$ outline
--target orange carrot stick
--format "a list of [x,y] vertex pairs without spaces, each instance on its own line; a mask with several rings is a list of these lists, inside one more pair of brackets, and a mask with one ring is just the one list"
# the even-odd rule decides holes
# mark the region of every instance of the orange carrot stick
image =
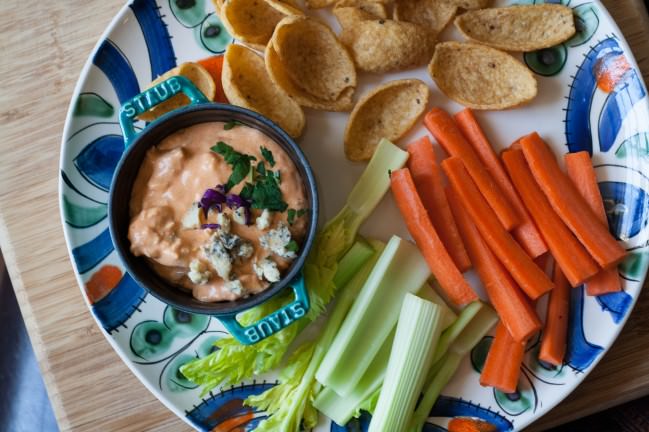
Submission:
[[553,284],[547,276],[532,260],[521,247],[502,226],[471,178],[464,167],[462,161],[455,156],[442,161],[442,167],[447,176],[454,191],[471,217],[488,246],[514,278],[518,284],[530,298],[536,299],[553,288]]
[[223,89],[221,76],[223,67],[224,57],[223,55],[215,55],[196,61],[209,72],[213,79],[216,86],[215,98],[214,102],[228,103],[227,97],[226,97]]
[[535,258],[545,253],[548,249],[542,237],[504,170],[501,162],[477,121],[471,109],[467,108],[455,114],[454,118],[461,132],[473,148],[491,176],[500,187],[520,218],[520,223],[512,232],[513,236],[531,257]]
[[515,341],[525,341],[542,328],[541,322],[525,295],[515,283],[507,271],[490,250],[453,190],[446,188],[450,205],[472,261],[478,273],[490,300],[508,331]]
[[454,220],[444,189],[441,171],[436,161],[432,145],[429,138],[425,136],[409,145],[407,149],[410,155],[408,162],[408,167],[415,183],[419,195],[433,225],[443,243],[459,270],[465,273],[472,265]]
[[561,270],[560,266],[555,265],[554,272],[554,278],[555,287],[550,294],[547,309],[545,326],[543,331],[539,355],[539,359],[559,367],[562,363],[565,355],[566,347],[570,294],[571,288],[566,278]]
[[605,268],[612,267],[621,261],[626,255],[626,251],[617,242],[601,222],[566,174],[562,171],[552,151],[536,132],[522,138],[521,143],[525,157],[537,182],[547,197],[555,211],[585,247],[599,265]]
[[[564,158],[568,175],[580,193],[603,224],[608,227],[608,222],[601,194],[599,190],[596,176],[589,153],[585,151],[575,153],[567,153]],[[617,270],[614,266],[613,268],[602,270],[587,282],[586,287],[588,295],[594,296],[612,292],[616,292],[622,290],[621,281]]]
[[409,231],[437,280],[449,299],[458,306],[464,305],[478,299],[475,293],[459,271],[440,239],[431,222],[416,189],[412,176],[407,168],[391,172],[391,188],[398,207]]
[[522,363],[525,351],[526,342],[515,341],[501,322],[497,327],[495,337],[492,342],[480,378],[480,385],[493,387],[506,393],[512,393],[516,392],[518,382]]
[[599,272],[599,268],[586,250],[574,236],[554,210],[532,175],[521,150],[510,150],[503,153],[503,161],[513,183],[545,239],[553,256],[572,285],[576,287],[587,279]]
[[474,150],[461,133],[451,116],[440,108],[434,108],[425,115],[424,124],[450,156],[455,156],[461,159],[478,188],[496,214],[503,227],[509,231],[519,224],[520,220],[519,216],[508,201],[504,193],[480,161]]

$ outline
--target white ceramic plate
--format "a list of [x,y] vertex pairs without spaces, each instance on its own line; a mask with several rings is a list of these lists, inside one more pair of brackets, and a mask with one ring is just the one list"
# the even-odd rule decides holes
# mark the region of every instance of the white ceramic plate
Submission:
[[[229,423],[250,431],[264,416],[241,405],[247,395],[265,390],[275,383],[273,375],[235,387],[217,389],[201,400],[200,390],[178,374],[178,368],[189,360],[209,353],[213,342],[227,333],[216,319],[178,312],[144,292],[123,270],[110,239],[106,217],[107,190],[123,146],[117,115],[121,104],[144,88],[152,79],[177,64],[223,52],[231,38],[222,27],[209,0],[133,0],[119,12],[98,43],[81,73],[67,118],[62,144],[60,197],[66,237],[75,272],[90,309],[112,346],[136,375],[167,407],[198,430],[210,430]],[[538,75],[540,95],[528,106],[513,111],[477,113],[492,142],[502,148],[520,136],[537,129],[558,152],[591,150],[613,233],[632,251],[620,268],[625,291],[596,298],[585,296],[583,287],[573,290],[567,359],[563,368],[549,368],[536,360],[538,341],[530,344],[517,394],[506,395],[479,385],[478,378],[491,337],[485,338],[465,361],[434,407],[426,430],[446,430],[449,419],[458,416],[484,419],[501,430],[522,429],[564,399],[596,365],[618,336],[641,289],[649,261],[647,220],[648,206],[649,106],[645,87],[633,56],[615,23],[598,1],[564,1],[578,14],[579,34],[567,43],[523,58]],[[364,167],[345,160],[341,140],[348,114],[307,111],[307,129],[299,142],[311,161],[319,183],[323,221],[335,214]],[[392,234],[408,236],[391,197],[385,198],[361,230],[363,234],[386,240]],[[439,93],[423,67],[416,70],[382,76],[362,76],[357,96],[382,81],[406,77],[418,77],[432,86],[432,103],[454,112],[461,108]],[[621,56],[631,65],[611,92],[600,90],[597,77],[607,76],[606,67]],[[323,418],[318,430],[346,430]],[[426,132],[419,126],[401,144]],[[368,419],[364,415],[359,424],[364,431]],[[442,38],[456,38],[450,29]]]

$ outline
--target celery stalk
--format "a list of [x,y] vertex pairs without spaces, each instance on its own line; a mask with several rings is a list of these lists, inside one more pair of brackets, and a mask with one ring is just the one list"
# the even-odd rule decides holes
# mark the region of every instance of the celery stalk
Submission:
[[371,257],[375,254],[377,250],[382,250],[382,248],[376,250],[370,243],[359,237],[349,250],[338,263],[337,271],[333,279],[333,283],[338,287],[345,287],[355,275]]
[[[280,374],[280,383],[276,386],[259,395],[253,395],[246,399],[245,404],[266,412],[268,418],[261,423],[255,430],[260,432],[280,430],[285,432],[298,431],[303,419],[306,427],[313,427],[317,421],[317,416],[311,403],[315,389],[315,373],[354,300],[363,286],[379,257],[381,249],[375,250],[366,243],[357,242],[346,255],[347,259],[342,260],[339,269],[343,268],[343,260],[345,267],[358,267],[362,266],[359,271],[349,273],[352,277],[342,290],[334,309],[316,343],[308,342],[299,348]],[[367,261],[366,256],[368,247],[373,255]],[[374,243],[380,249],[382,245]]]
[[434,352],[434,348],[440,335],[441,325],[441,310],[438,305],[410,294],[406,294],[401,310],[387,371],[375,411],[369,426],[369,432],[381,432],[386,431],[397,432],[405,430],[414,410],[416,402],[424,383]]
[[443,315],[442,324],[442,328],[445,329],[452,325],[456,321],[457,317],[454,311],[450,308],[442,297],[438,294],[436,290],[432,288],[429,284],[424,284],[416,295],[422,298],[432,302],[438,305],[442,309]]
[[329,387],[324,387],[317,396],[314,402],[314,407],[339,425],[343,426],[353,418],[360,416],[360,409],[363,402],[370,398],[381,386],[385,376],[395,334],[391,334],[384,342],[365,373],[355,388],[351,391],[349,395],[342,397]]
[[444,387],[448,384],[460,365],[463,356],[455,352],[449,352],[443,356],[433,380],[429,383],[421,400],[417,409],[412,417],[409,429],[410,432],[419,432],[422,430],[431,410]]
[[[219,385],[232,385],[266,372],[280,364],[289,346],[302,330],[322,313],[340,286],[336,285],[334,278],[338,271],[338,262],[353,244],[359,227],[378,204],[389,188],[389,171],[401,168],[406,162],[408,154],[388,141],[381,141],[368,165],[350,194],[345,205],[340,211],[317,235],[313,246],[303,269],[311,305],[306,317],[254,345],[243,345],[231,337],[221,339],[215,344],[219,349],[209,355],[186,364],[180,369],[184,376],[193,382],[201,386],[203,395]],[[272,299],[241,314],[239,318],[242,324],[248,325],[273,312],[293,300],[293,293],[287,292]]]
[[475,302],[465,308],[464,313],[472,304],[481,303],[472,317],[468,318],[470,311],[463,316],[461,313],[457,321],[470,319],[468,323],[464,323],[464,328],[448,348],[448,352],[441,357],[431,368],[424,387],[424,394],[411,420],[409,430],[413,432],[421,431],[427,418],[439,395],[458,369],[461,361],[470,351],[489,331],[498,320],[498,316],[492,308],[480,302]]
[[[380,141],[367,167],[354,187],[348,197],[346,205],[357,214],[366,217],[371,213],[378,202],[380,201],[390,185],[389,171],[395,170],[395,167],[400,167],[404,165],[408,157],[408,153],[403,151],[388,140],[383,137]],[[377,176],[375,172],[381,172],[385,175]]]
[[[384,343],[361,379],[349,395],[342,397],[329,387],[324,387],[317,396],[314,402],[314,407],[340,425],[344,425],[350,421],[352,417],[360,417],[360,411],[366,401],[370,400],[375,392],[381,388],[387,367],[393,339],[392,334]],[[428,284],[424,284],[417,293],[419,297],[437,304],[442,312],[442,329],[448,328],[441,334],[443,335],[448,332],[450,326],[456,322],[456,315],[445,302]],[[440,337],[437,347],[442,343]]]
[[458,337],[481,309],[484,304],[481,302],[477,301],[469,304],[461,311],[460,315],[452,324],[452,325],[444,330],[437,345],[433,361],[433,363],[437,362],[447,351],[449,347]]
[[360,380],[391,331],[397,321],[405,293],[416,293],[430,275],[430,269],[416,247],[409,242],[394,236],[388,243],[380,258],[348,314],[316,374],[317,380],[324,385],[330,387],[340,395],[345,396],[351,392]]

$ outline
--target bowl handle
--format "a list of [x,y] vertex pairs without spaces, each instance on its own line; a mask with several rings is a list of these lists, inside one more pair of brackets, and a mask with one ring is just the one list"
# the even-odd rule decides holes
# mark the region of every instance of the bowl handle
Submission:
[[122,105],[119,115],[120,124],[123,134],[125,145],[128,148],[138,134],[135,130],[133,124],[135,117],[147,111],[165,101],[182,92],[190,99],[190,105],[209,102],[202,92],[187,78],[183,76],[173,76],[161,82],[137,95]]
[[293,290],[295,294],[295,300],[252,324],[246,327],[242,326],[237,320],[235,314],[218,317],[227,330],[240,342],[245,345],[252,345],[282,330],[304,316],[305,316],[310,307],[308,294],[305,285],[303,276],[301,273],[293,279],[289,285]]

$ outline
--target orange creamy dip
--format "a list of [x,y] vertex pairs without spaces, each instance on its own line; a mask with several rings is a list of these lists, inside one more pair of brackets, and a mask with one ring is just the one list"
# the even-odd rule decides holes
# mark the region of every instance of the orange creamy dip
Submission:
[[[287,212],[271,212],[266,229],[257,228],[256,220],[263,210],[252,209],[252,223],[248,225],[235,222],[232,210],[223,205],[223,212],[230,220],[230,233],[240,237],[243,242],[249,242],[253,249],[250,257],[232,259],[230,280],[239,280],[244,291],[235,290],[212,268],[205,248],[220,234],[219,230],[195,228],[189,229],[182,223],[189,210],[198,203],[206,190],[227,182],[232,170],[220,155],[209,149],[219,141],[223,141],[241,153],[254,156],[258,161],[264,161],[261,151],[262,146],[271,151],[275,161],[273,168],[266,163],[267,168],[281,172],[280,190],[289,209],[306,209],[308,205],[301,177],[291,159],[277,143],[256,129],[244,126],[237,126],[225,131],[222,121],[195,125],[176,132],[148,150],[133,187],[130,203],[130,217],[129,236],[132,254],[147,257],[154,270],[165,279],[191,291],[198,300],[209,302],[231,300],[260,292],[270,285],[269,281],[259,277],[255,271],[256,265],[264,259],[272,260],[281,274],[293,260],[282,258],[260,244],[260,237],[281,225],[288,227],[292,239],[300,245],[307,228],[308,217],[296,217],[292,225],[287,224]],[[189,278],[190,265],[199,262],[202,268],[210,275],[209,280],[196,283]],[[217,223],[218,212],[213,208],[202,223]],[[228,192],[238,194],[244,186],[245,180]]]

